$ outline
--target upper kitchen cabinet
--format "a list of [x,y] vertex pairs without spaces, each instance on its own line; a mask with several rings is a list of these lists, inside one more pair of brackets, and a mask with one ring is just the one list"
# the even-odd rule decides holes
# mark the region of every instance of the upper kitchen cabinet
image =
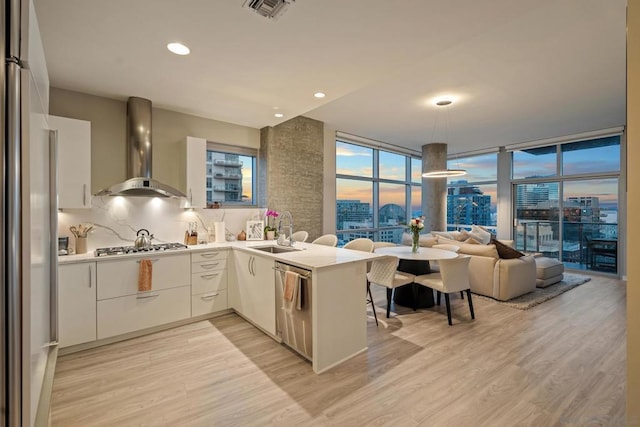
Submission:
[[91,208],[91,122],[63,117],[50,116],[50,124],[51,128],[58,131],[58,204],[59,208]]
[[206,147],[207,143],[206,139],[193,137],[186,137],[182,142],[186,160],[184,165],[185,171],[185,190],[186,198],[182,203],[182,207],[187,208],[205,208],[207,204],[206,195]]

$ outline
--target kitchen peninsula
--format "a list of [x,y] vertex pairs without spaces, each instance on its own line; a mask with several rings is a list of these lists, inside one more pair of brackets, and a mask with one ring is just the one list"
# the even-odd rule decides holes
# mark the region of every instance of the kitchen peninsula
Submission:
[[[60,257],[60,339],[63,353],[73,352],[232,312],[236,312],[271,337],[280,341],[276,328],[276,274],[276,262],[310,271],[311,282],[312,364],[314,372],[320,373],[367,349],[366,324],[366,264],[380,255],[305,243],[296,243],[292,250],[269,241],[252,241],[202,244],[180,249],[149,253],[127,254],[99,257],[92,253]],[[151,258],[153,262],[153,285],[151,291],[138,292],[137,282],[139,263],[142,258]]]

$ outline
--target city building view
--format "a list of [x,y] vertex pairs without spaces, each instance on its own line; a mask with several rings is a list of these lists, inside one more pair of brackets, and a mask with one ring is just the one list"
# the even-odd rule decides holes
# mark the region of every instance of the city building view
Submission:
[[559,191],[559,183],[554,183],[521,184],[516,186],[516,226],[515,233],[516,247],[526,252],[542,253],[546,256],[558,259],[562,255],[562,261],[574,268],[587,268],[596,270],[617,272],[617,239],[618,235],[617,202],[602,203],[599,196],[567,196],[560,204]]
[[457,230],[462,227],[467,228],[473,225],[481,225],[490,228],[496,226],[496,216],[495,207],[492,206],[492,200],[491,196],[482,192],[478,186],[471,185],[465,180],[460,180],[451,182],[448,189],[447,198],[447,221],[449,230]]
[[251,201],[252,196],[251,180],[253,159],[250,157],[232,153],[227,153],[210,150],[207,150],[206,159],[206,195],[208,204],[229,202],[234,203]]

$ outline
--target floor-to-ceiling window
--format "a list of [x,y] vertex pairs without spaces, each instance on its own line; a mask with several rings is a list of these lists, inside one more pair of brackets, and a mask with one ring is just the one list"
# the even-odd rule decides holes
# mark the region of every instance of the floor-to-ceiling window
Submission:
[[447,161],[449,169],[465,169],[468,173],[462,177],[450,178],[448,182],[447,195],[447,230],[457,230],[461,228],[468,228],[472,225],[481,225],[495,232],[497,221],[497,153],[477,155]]
[[567,267],[617,273],[618,269],[618,210],[620,167],[620,136],[607,137],[514,151],[512,157],[514,196],[514,235],[517,248],[524,251],[537,252],[563,261]]
[[340,245],[356,238],[364,237],[379,241],[400,243],[409,218],[421,215],[421,160],[409,155],[338,140],[336,146],[336,227]]

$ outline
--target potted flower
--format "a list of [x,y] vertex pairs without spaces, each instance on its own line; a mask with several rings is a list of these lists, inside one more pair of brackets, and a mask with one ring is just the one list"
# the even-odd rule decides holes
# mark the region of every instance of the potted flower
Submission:
[[275,220],[279,215],[279,213],[275,211],[267,209],[265,216],[266,218],[266,225],[264,229],[265,235],[267,240],[271,240],[275,239],[276,228],[275,225]]
[[424,227],[424,218],[413,218],[410,222],[409,229],[412,235],[412,252],[417,254],[419,247],[419,235],[421,231]]

